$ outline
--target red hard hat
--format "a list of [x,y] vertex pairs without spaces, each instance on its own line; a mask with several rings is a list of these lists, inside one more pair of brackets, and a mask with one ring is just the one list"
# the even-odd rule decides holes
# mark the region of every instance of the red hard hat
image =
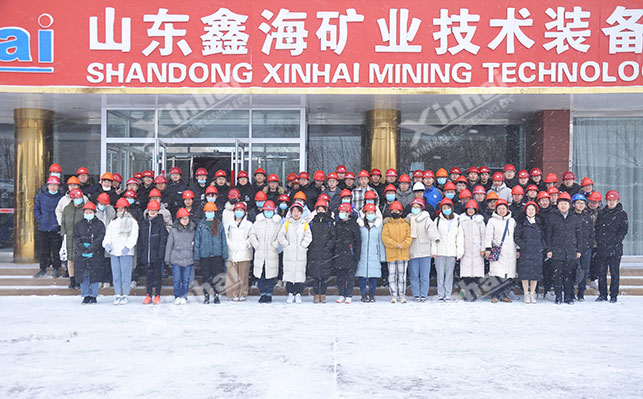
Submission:
[[496,207],[501,205],[505,205],[507,207],[509,206],[507,201],[504,199],[498,199],[497,204],[496,202]]
[[537,203],[533,201],[528,201],[524,206],[523,208],[523,212],[526,213],[526,210],[527,206],[531,205],[535,206],[536,212],[537,214],[539,211],[539,207]]
[[388,184],[385,188],[385,192],[391,192],[389,191],[397,192],[397,190],[395,186],[391,184]]
[[398,175],[395,169],[391,168],[386,171],[386,176],[390,176],[397,177]]
[[423,208],[425,207],[425,203],[424,199],[420,198],[414,198],[411,203],[411,205],[419,205]]
[[368,190],[364,195],[364,199],[376,199],[377,197],[377,195],[375,191],[373,190]]
[[553,186],[548,189],[547,188],[548,195],[549,193],[551,197],[552,194],[558,194],[560,193],[559,189],[554,186]]
[[122,195],[125,197],[133,198],[137,198],[137,195],[135,191],[131,190],[126,190],[124,194]]
[[136,172],[135,174],[134,172],[133,178],[137,179],[141,179],[143,176],[144,175],[140,172]]
[[574,180],[575,178],[574,172],[568,171],[563,174],[563,180]]
[[330,172],[327,177],[328,180],[332,179],[339,180],[339,178],[336,172]]
[[161,192],[157,189],[153,189],[149,192],[149,196],[150,198],[155,197],[162,197],[162,196]]
[[349,203],[343,203],[339,206],[338,210],[340,211],[347,212],[351,212],[352,210],[352,205]]
[[[291,182],[297,180],[297,174],[293,172],[292,172],[288,175],[287,180],[289,182]],[[272,174],[268,177],[268,181],[270,181],[270,176],[274,176]],[[277,176],[277,179],[276,181],[279,181]],[[276,175],[274,175],[275,176],[276,178]]]
[[195,173],[195,176],[207,176],[208,174],[206,169],[204,168],[198,168]]
[[399,182],[402,183],[410,183],[411,181],[410,177],[406,174],[402,174],[399,178]]
[[486,196],[486,189],[481,185],[476,185],[473,190],[473,194],[485,194]]
[[[270,174],[267,179],[268,182],[279,182],[279,177],[275,174]],[[296,180],[296,178],[292,180]]]
[[468,182],[468,181],[464,175],[460,175],[456,180],[456,183],[463,183],[467,184]]
[[243,170],[242,170],[237,174],[237,178],[249,178],[248,172]]
[[126,185],[132,184],[136,184],[138,185],[139,183],[135,178],[131,178],[127,180]]
[[373,175],[377,175],[382,176],[382,174],[380,170],[376,168],[373,168],[370,173],[373,177]]
[[377,207],[373,204],[369,203],[364,205],[363,210],[365,212],[375,212],[377,211]]
[[450,174],[461,174],[461,169],[458,167],[452,167],[450,171]]
[[278,202],[290,202],[290,198],[289,196],[285,194],[280,194],[278,198]]
[[57,163],[52,163],[49,168],[49,172],[53,172],[62,173],[62,167]]
[[480,174],[485,173],[490,173],[490,169],[486,166],[482,166],[479,168],[479,172]]
[[180,168],[178,167],[172,167],[169,172],[169,174],[177,174],[182,175],[182,172]]
[[393,201],[390,206],[390,210],[397,210],[402,211],[403,209],[403,208],[402,204],[398,201]]
[[473,208],[477,210],[479,209],[479,207],[478,202],[472,199],[468,201],[465,206],[465,210],[467,208]]
[[218,196],[218,192],[217,188],[212,185],[208,185],[210,186],[206,187],[205,194],[217,194]]
[[150,200],[147,205],[146,209],[149,210],[160,210],[160,204],[158,201],[154,200]]
[[147,177],[154,178],[154,175],[152,171],[150,170],[146,170],[142,173],[142,177]]
[[262,168],[260,167],[255,170],[254,175],[261,174],[263,174],[265,176],[267,175],[266,171]]
[[524,190],[522,186],[518,185],[514,186],[511,191],[513,195],[524,195]]
[[499,172],[495,172],[492,176],[492,180],[499,181],[504,181],[504,177],[503,173]]
[[453,203],[452,200],[446,197],[442,199],[439,204],[440,205],[440,209],[443,205],[451,205],[449,206],[453,207]]
[[314,208],[317,209],[315,208],[321,207],[328,208],[328,203],[327,201],[322,199],[318,199],[315,204]]
[[[97,198],[97,202],[105,204],[109,204],[111,200],[108,194],[106,193],[100,193]],[[129,202],[128,203],[129,205]]]
[[235,188],[232,189],[228,191],[228,199],[239,199],[241,195],[239,190]]
[[69,195],[71,199],[82,198],[83,196],[83,192],[79,189],[72,189],[69,194]]
[[182,199],[194,199],[195,197],[194,193],[190,190],[185,190],[182,195]]
[[129,200],[128,202],[126,198],[121,198],[117,200],[116,204],[116,208],[130,207],[130,205]]
[[537,196],[537,200],[539,200],[545,198],[550,199],[550,195],[545,191],[540,191]]
[[456,187],[454,183],[450,181],[449,181],[445,183],[444,187],[444,191],[451,190],[456,190]]
[[426,170],[423,175],[423,178],[435,178],[434,172],[430,170]]
[[423,171],[418,169],[414,171],[412,177],[415,178],[423,178],[424,174],[424,172]]
[[275,211],[276,209],[275,203],[272,201],[270,200],[266,200],[263,206],[263,210],[266,211]]
[[190,212],[185,208],[180,208],[177,212],[176,216],[177,218],[188,217],[190,216]]
[[605,198],[607,200],[616,200],[620,199],[620,195],[618,191],[614,190],[610,190],[606,193]]
[[227,175],[225,171],[221,170],[217,170],[215,174],[215,178],[222,177],[227,177]]
[[324,172],[320,170],[316,170],[318,171],[315,171],[313,176],[314,180],[319,181],[324,181],[326,177]]
[[318,198],[318,199],[322,199],[326,201],[330,201],[330,197],[329,195],[325,193],[321,193]]
[[515,172],[516,170],[514,165],[510,164],[506,164],[504,167],[503,171],[513,171]]
[[463,189],[459,194],[459,198],[462,199],[466,198],[470,198],[472,197],[472,193],[467,189]]
[[355,180],[355,176],[353,172],[346,172],[345,175],[345,179],[350,179]]
[[530,173],[530,176],[534,177],[535,176],[542,176],[542,170],[538,168],[533,168]]
[[565,200],[570,202],[571,204],[571,196],[566,192],[562,192],[558,197],[558,202],[562,201],[560,200]]
[[338,165],[336,169],[336,172],[339,173],[346,173],[347,169],[346,166],[342,165]]
[[582,179],[581,183],[581,187],[589,185],[593,185],[594,183],[591,178],[586,177]]
[[539,188],[534,184],[532,184],[527,186],[526,191],[534,191],[538,192],[539,190]]
[[61,184],[60,179],[56,176],[51,176],[47,179],[47,183],[45,184],[54,184],[59,185]]
[[467,173],[474,173],[479,174],[479,169],[477,167],[471,166],[473,167],[468,168]]
[[544,181],[546,183],[554,183],[558,182],[558,178],[556,174],[554,173],[548,173],[545,178]]
[[234,205],[233,210],[241,209],[245,211],[247,210],[246,204],[243,202],[239,202]]
[[592,201],[601,202],[602,200],[602,196],[600,192],[598,191],[593,191],[588,197],[587,199]]
[[340,198],[347,197],[352,197],[352,193],[351,191],[347,189],[343,189],[340,193]]
[[85,174],[89,174],[89,173],[88,169],[84,167],[79,167],[76,173],[76,175]]
[[529,172],[526,170],[520,170],[517,175],[519,179],[522,178],[529,178]]
[[266,201],[267,199],[267,194],[262,191],[257,191],[257,192],[254,197],[254,200],[257,201]]
[[364,177],[369,178],[370,176],[369,172],[366,170],[361,170],[358,174],[358,178]]
[[167,179],[162,175],[160,175],[155,177],[153,182],[156,184],[158,184],[167,183]]
[[305,179],[309,180],[309,174],[305,171],[303,171],[299,173],[298,178],[301,179]]
[[82,210],[86,210],[89,209],[95,211],[96,211],[96,206],[93,202],[89,201],[82,207]]

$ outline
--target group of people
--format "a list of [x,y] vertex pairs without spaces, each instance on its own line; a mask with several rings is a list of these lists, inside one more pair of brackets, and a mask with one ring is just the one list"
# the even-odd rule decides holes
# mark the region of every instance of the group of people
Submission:
[[[97,184],[91,184],[87,168],[80,168],[61,185],[62,167],[53,163],[48,179],[35,198],[34,211],[39,230],[40,270],[35,277],[43,277],[51,264],[55,278],[61,275],[61,260],[66,259],[71,289],[80,287],[84,303],[95,303],[101,283],[114,285],[114,304],[125,304],[141,273],[147,278],[145,304],[161,304],[161,282],[166,264],[173,272],[175,304],[185,304],[190,287],[198,280],[206,303],[219,303],[222,293],[231,301],[246,301],[251,278],[256,281],[260,292],[259,303],[271,303],[276,282],[285,283],[288,303],[299,303],[306,284],[312,287],[314,303],[325,303],[328,283],[334,276],[338,290],[337,303],[351,303],[356,278],[363,302],[374,302],[379,278],[387,282],[392,303],[407,303],[407,277],[414,302],[424,302],[428,297],[432,266],[437,280],[437,301],[450,302],[455,285],[464,301],[489,296],[492,302],[511,302],[516,281],[521,281],[524,303],[536,303],[538,285],[557,304],[583,300],[587,282],[598,280],[599,301],[608,300],[607,271],[611,277],[609,300],[616,303],[619,291],[619,265],[629,224],[617,190],[608,191],[604,199],[587,176],[578,184],[572,172],[563,173],[561,185],[555,173],[544,174],[537,168],[517,171],[512,164],[492,174],[488,167],[459,168],[420,171],[398,175],[396,169],[361,171],[356,176],[341,165],[332,172],[315,171],[311,182],[308,172],[291,173],[283,186],[278,176],[259,168],[254,171],[252,183],[246,170],[238,172],[235,185],[221,169],[210,180],[206,169],[199,168],[191,185],[184,183],[180,168],[171,168],[168,179],[149,170],[136,174],[124,183],[120,174],[104,173]],[[225,274],[225,285],[214,280]]]

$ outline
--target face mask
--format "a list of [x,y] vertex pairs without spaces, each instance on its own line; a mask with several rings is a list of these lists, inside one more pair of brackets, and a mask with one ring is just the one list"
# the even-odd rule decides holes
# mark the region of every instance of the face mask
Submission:
[[60,178],[61,174],[56,172],[52,172],[51,174],[50,172],[50,176],[54,176]]
[[257,207],[261,208],[263,207],[265,202],[263,201],[257,201],[256,203]]
[[438,178],[437,179],[437,180],[440,185],[444,185],[446,183],[447,179],[442,177]]
[[280,202],[279,207],[281,210],[286,210],[288,206],[286,203],[281,203]]
[[446,216],[447,216],[451,215],[452,211],[451,209],[446,209],[442,210],[442,213]]
[[236,218],[240,219],[244,217],[245,213],[245,212],[241,210],[237,210],[234,212],[235,218]]
[[350,197],[346,197],[341,199],[342,203],[349,203],[351,202],[351,198]]
[[49,190],[47,191],[52,195],[58,194],[57,193],[57,191],[53,191]]
[[399,213],[392,213],[391,216],[395,219],[399,219],[401,216],[401,214]]
[[107,186],[102,186],[103,191],[110,191],[112,187],[111,186],[105,187]]
[[207,202],[214,202],[216,201],[216,197],[207,197]]
[[118,211],[117,214],[118,217],[123,217],[125,213],[125,211]]
[[198,179],[197,182],[202,185],[204,185],[206,182],[206,180],[204,179]]
[[415,215],[416,215],[420,214],[421,210],[420,208],[413,207],[412,209],[411,207],[411,212]]
[[367,220],[371,222],[375,220],[376,218],[376,214],[367,214],[366,217]]
[[127,200],[130,205],[134,203],[134,199],[129,197],[128,196]]
[[455,197],[455,193],[445,193],[445,196],[450,199],[453,199]]
[[90,221],[94,219],[94,214],[92,213],[90,214],[84,214],[84,218],[85,220]]
[[386,194],[386,197],[387,201],[392,202],[394,201],[396,197],[395,198],[395,194]]
[[274,211],[264,211],[264,216],[268,219],[272,218],[274,215]]
[[106,208],[106,206],[102,204],[98,204],[97,207],[100,211],[104,211]]
[[373,200],[366,200],[366,202],[365,200],[366,204],[373,204],[376,202]]
[[74,204],[78,206],[83,204],[84,201],[83,198],[76,198],[73,200]]
[[237,204],[235,203],[239,202],[239,199],[231,199],[228,201],[232,204]]
[[338,215],[340,220],[345,220],[347,218],[348,214],[345,212],[340,212]]
[[215,212],[205,212],[205,215],[206,219],[210,220],[214,218],[215,214]]

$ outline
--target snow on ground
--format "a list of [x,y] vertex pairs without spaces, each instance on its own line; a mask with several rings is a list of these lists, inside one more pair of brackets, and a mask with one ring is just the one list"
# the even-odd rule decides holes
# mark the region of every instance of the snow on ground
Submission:
[[204,305],[193,300],[183,307],[170,304],[142,306],[138,297],[126,306],[112,306],[110,297],[98,297],[99,305],[80,305],[80,297],[0,297],[0,397],[9,398],[275,398],[297,397],[314,398],[421,398],[466,397],[485,398],[512,397],[643,398],[643,297],[621,297],[618,304],[588,302],[556,306],[549,302],[534,305],[475,302],[389,304],[384,296],[375,304],[312,304],[308,296],[302,305],[285,305],[281,296],[271,305],[257,304],[254,296],[250,302]]

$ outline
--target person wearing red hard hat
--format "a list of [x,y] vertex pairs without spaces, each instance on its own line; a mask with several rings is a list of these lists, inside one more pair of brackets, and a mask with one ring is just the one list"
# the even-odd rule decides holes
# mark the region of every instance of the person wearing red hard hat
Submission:
[[516,184],[517,186],[518,182],[516,178],[516,169],[514,165],[512,164],[506,164],[503,169],[504,179],[504,181],[508,188],[513,188]]
[[[193,245],[195,237],[196,225],[191,219],[191,213],[189,209],[182,207],[177,210],[177,219],[172,229],[169,233],[166,248],[164,261],[171,266],[174,284],[174,305],[182,305],[187,303],[187,296],[194,263],[194,249]],[[191,191],[186,191],[182,194],[190,193],[186,199],[195,197]]]
[[504,179],[504,174],[500,172],[495,172],[492,176],[492,184],[488,191],[497,192],[499,199],[503,199],[510,204],[512,200],[511,195],[511,189],[505,184]]
[[479,214],[479,204],[475,199],[471,199],[464,204],[465,211],[459,217],[460,224],[462,228],[464,253],[460,261],[460,278],[464,286],[461,285],[460,296],[466,301],[475,301],[477,298],[477,294],[480,281],[484,276],[485,272],[485,265],[484,261],[485,251],[484,243],[485,235],[485,224],[484,217]]
[[[403,206],[399,201],[394,201],[390,206],[390,211],[391,217],[385,219],[382,230],[382,241],[385,247],[386,260],[388,264],[388,276],[389,288],[392,303],[406,303],[406,276],[408,264],[410,256],[409,251],[412,241],[410,224],[402,218]],[[408,179],[408,175],[404,175]]]
[[[228,245],[228,255],[226,273],[226,297],[235,302],[244,302],[248,294],[248,280],[250,268],[250,263],[252,260],[252,249],[248,243],[248,239],[252,225],[246,216],[248,211],[245,202],[235,202],[233,207],[234,219],[227,223],[225,220],[225,210],[223,226],[226,232],[226,242]],[[232,200],[234,189],[231,189],[228,195]]]
[[474,166],[467,168],[467,172],[466,176],[468,184],[470,190],[476,185],[478,184],[479,178],[479,169]]
[[594,183],[592,179],[588,177],[586,177],[581,180],[579,193],[586,197],[589,201],[589,198],[590,194],[594,191],[593,187]]
[[326,179],[325,172],[318,170],[313,173],[313,181],[309,183],[306,187],[302,188],[302,189],[306,195],[306,206],[310,209],[314,209],[316,203],[318,198],[321,193],[326,191],[326,187],[324,183]]
[[93,192],[97,187],[90,179],[89,170],[85,167],[79,167],[76,172],[76,177],[79,179],[81,188],[80,188],[85,196],[90,197]]
[[[170,231],[173,226],[173,219],[172,215],[168,209],[166,204],[163,200],[163,194],[157,189],[155,188],[149,191],[149,201],[155,201],[161,206],[158,210],[158,214],[160,214],[168,232]],[[146,210],[144,212],[144,217],[149,211],[149,207],[146,206]]]
[[523,214],[523,209],[526,202],[524,199],[524,193],[525,193],[523,188],[520,184],[516,184],[511,190],[512,202],[510,206],[510,210],[514,218],[518,221],[518,219],[523,217],[524,213]]
[[361,234],[356,219],[358,218],[353,213],[353,209],[350,203],[342,203],[338,208],[334,234],[333,263],[336,273],[336,277],[339,296],[335,303],[345,303],[350,304],[352,299],[355,275],[356,268],[361,255]]
[[438,233],[430,212],[425,209],[426,204],[423,198],[424,186],[421,182],[417,182],[416,185],[421,186],[421,196],[414,199],[411,203],[411,208],[405,219],[411,227],[410,233],[412,240],[409,252],[409,258],[408,271],[412,294],[414,298],[415,302],[425,302],[428,295],[430,279],[431,259],[431,247],[438,238]]
[[386,171],[385,176],[385,180],[386,178],[385,184],[387,185],[391,184],[397,187],[397,181],[398,175],[397,171],[393,168],[390,168]]
[[483,186],[488,191],[492,184],[492,182],[490,178],[491,177],[491,173],[490,169],[486,166],[482,166],[478,168],[479,172],[479,180],[478,184]]
[[342,189],[346,188],[344,179],[347,172],[347,169],[345,165],[338,165],[335,171],[339,178],[339,185],[340,189]]
[[161,299],[160,295],[161,291],[163,265],[165,260],[166,248],[169,230],[166,226],[166,223],[160,213],[162,207],[159,201],[161,196],[157,189],[152,189],[150,193],[150,199],[146,206],[142,222],[139,227],[139,236],[136,247],[137,253],[137,262],[136,269],[144,273],[146,277],[146,296],[142,303],[146,305],[154,303],[156,305],[161,304]]
[[347,189],[352,191],[356,186],[355,185],[355,180],[356,178],[354,173],[352,172],[346,172],[343,182],[344,182],[343,188]]
[[575,182],[575,176],[573,172],[568,171],[563,174],[562,178],[562,182],[559,188],[560,192],[566,192],[573,196],[581,191],[581,186]]
[[461,169],[458,167],[452,167],[449,172],[449,180],[455,183],[456,179],[462,175]]
[[[63,183],[62,172],[62,167],[58,163],[54,163],[50,165],[48,178],[50,177],[54,177],[58,179],[60,183],[58,189],[61,195],[64,195],[68,190]],[[47,192],[48,190],[48,183],[46,182],[38,189],[38,193]]]
[[377,207],[373,204],[365,204],[357,221],[360,230],[361,238],[361,244],[360,257],[355,274],[358,279],[362,301],[365,303],[375,302],[375,294],[378,278],[382,278],[382,264],[384,260],[385,248],[382,243],[381,239],[382,223],[382,218]]
[[620,195],[618,191],[614,190],[608,190],[605,195],[606,206],[598,212],[595,229],[597,248],[596,248],[598,271],[598,280],[599,296],[596,301],[606,301],[608,292],[607,287],[607,272],[609,269],[611,281],[609,289],[610,298],[610,302],[615,303],[617,300],[619,289],[620,262],[623,254],[623,242],[628,232],[628,216],[620,201]]
[[[514,233],[516,226],[516,221],[512,216],[510,211],[508,202],[500,197],[497,201],[492,215],[488,222],[485,231],[485,239],[484,244],[486,257],[489,261],[489,275],[497,278],[499,282],[499,286],[492,294],[492,303],[496,303],[500,301],[507,302],[513,302],[509,296],[509,292],[513,287],[512,279],[516,277],[517,248],[514,239]],[[499,256],[492,255],[492,250],[494,254],[499,250]]]
[[279,177],[275,174],[270,174],[267,178],[267,185],[263,188],[263,192],[267,195],[267,200],[273,201],[276,204],[278,204],[278,198],[282,195],[286,194],[285,188],[279,185]]
[[328,281],[331,276],[331,271],[333,264],[333,251],[335,240],[335,228],[333,219],[329,211],[329,204],[324,200],[320,198],[315,204],[313,215],[309,225],[312,235],[312,241],[309,246],[307,254],[308,260],[306,274],[312,279],[313,295],[313,303],[325,303]]
[[392,204],[396,201],[397,188],[392,184],[388,184],[385,188],[385,193],[384,197],[380,200],[380,209],[383,218],[391,217],[390,208]]
[[432,244],[432,256],[435,262],[438,296],[438,302],[449,302],[451,299],[455,262],[461,259],[464,253],[463,232],[458,216],[454,211],[454,205],[452,200],[448,198],[444,198],[439,205],[439,213],[436,218],[437,238],[436,242]]
[[255,194],[258,191],[262,191],[266,186],[266,182],[267,174],[263,167],[258,167],[254,172],[253,176],[254,176],[253,186],[255,190]]
[[[97,197],[95,217],[105,225],[106,231],[110,224],[116,217],[116,212],[115,207],[110,204],[110,198],[108,194],[102,193]],[[110,259],[111,254],[106,251],[105,250],[103,260],[103,272],[100,281],[100,288],[109,288],[113,281]],[[129,201],[122,197],[117,200],[116,204],[123,204],[123,201],[129,205]]]
[[[277,241],[282,219],[276,212],[276,206],[273,201],[267,200],[261,206],[262,212],[257,215],[249,234],[248,243],[254,248],[254,260],[252,274],[257,280],[260,294],[259,303],[271,303],[276,280],[279,274],[279,252],[275,245]],[[255,196],[255,200],[258,204],[261,200]],[[256,193],[258,196],[264,192],[260,191]]]
[[88,202],[82,206],[82,219],[74,224],[72,238],[77,245],[74,255],[74,269],[79,278],[81,291],[83,298],[82,304],[96,304],[99,288],[99,283],[104,271],[104,250],[102,244],[105,234],[105,225],[95,217],[96,207],[93,202]]
[[61,230],[60,232],[66,245],[67,257],[67,269],[70,280],[69,289],[76,289],[80,287],[79,281],[76,281],[75,276],[75,267],[76,243],[73,238],[74,225],[83,219],[83,212],[82,208],[86,202],[85,197],[80,189],[72,189],[69,194],[71,201],[63,210],[61,221]]
[[[66,181],[67,191],[57,204],[55,212],[57,221],[59,225],[62,225],[62,218],[64,209],[72,200],[70,196],[70,192],[74,189],[80,189],[80,182],[76,176],[72,176]],[[87,202],[90,199],[83,195],[83,203]]]
[[53,277],[58,278],[61,264],[59,253],[62,242],[60,231],[60,223],[56,216],[56,210],[60,202],[64,196],[60,191],[61,183],[60,178],[52,175],[46,181],[46,190],[38,192],[34,199],[34,217],[37,224],[38,234],[39,253],[40,269],[34,276],[34,278],[45,277],[47,268],[51,265],[53,268]]
[[224,273],[224,261],[228,256],[228,247],[227,247],[225,230],[223,225],[217,216],[217,207],[214,201],[206,203],[203,207],[204,218],[200,220],[196,227],[194,241],[194,267],[201,269],[204,304],[210,304],[210,295],[213,294],[212,303],[216,304],[220,303],[218,286],[212,282],[214,277]]
[[529,184],[534,184],[538,187],[538,191],[542,191],[545,190],[545,182],[543,182],[543,171],[539,168],[533,168],[529,173],[529,175],[530,179]]
[[117,199],[115,217],[107,225],[105,236],[102,245],[105,249],[106,255],[110,255],[111,273],[115,294],[114,305],[123,305],[128,303],[128,297],[130,292],[133,267],[133,260],[136,253],[135,249],[139,236],[139,224],[130,212],[130,202],[124,197]]
[[[203,217],[203,208],[196,201],[195,194],[191,190],[187,190],[182,193],[182,207],[188,211],[190,215],[190,220],[194,223],[195,227]],[[178,210],[175,219],[175,221],[178,217]]]
[[526,170],[520,170],[517,175],[517,184],[521,186],[525,191],[529,184],[529,180],[530,176],[528,171]]
[[365,203],[365,195],[370,192],[374,195],[373,202],[377,207],[379,204],[379,197],[376,191],[369,185],[370,177],[370,173],[366,170],[361,170],[358,174],[358,181],[359,185],[352,190],[352,205],[354,209],[358,211],[362,209]]
[[423,177],[424,173],[423,170],[418,169],[412,172],[412,183],[420,182],[421,184],[423,181]]
[[312,240],[312,235],[309,223],[303,218],[304,206],[299,202],[294,202],[290,207],[289,213],[278,234],[278,242],[282,246],[283,254],[283,272],[282,281],[286,283],[286,289],[288,293],[287,304],[291,304],[294,302],[301,304],[301,294],[303,291],[306,278],[307,250]]
[[397,201],[398,201],[405,207],[409,206],[414,197],[413,190],[412,191],[411,181],[410,177],[406,174],[402,174],[399,178],[398,183],[398,188],[396,196]]
[[219,209],[223,209],[227,200],[228,195],[228,191],[229,191],[231,187],[228,183],[227,177],[227,173],[223,170],[217,170],[215,173],[214,180],[211,184],[217,189],[218,195],[216,204]]
[[173,216],[183,204],[183,200],[182,198],[183,194],[188,188],[187,184],[182,179],[182,170],[178,167],[171,167],[169,175],[169,181],[165,190],[164,189],[165,199],[168,205],[168,209]]
[[372,168],[370,174],[370,186],[378,193],[378,198],[382,198],[384,194],[385,183],[382,182],[382,172],[376,168]]
[[194,193],[195,197],[195,204],[198,206],[203,207],[207,201],[206,199],[205,192],[208,185],[208,171],[204,168],[198,168],[195,172],[195,178],[193,182],[189,185],[188,189]]
[[122,184],[123,180],[122,175],[118,174],[119,173],[114,173],[113,175],[114,179],[112,183],[112,188],[115,190],[116,194],[120,196],[123,192]]
[[241,170],[237,175],[237,183],[234,187],[239,191],[241,195],[240,200],[246,204],[249,211],[255,207],[254,197],[256,193],[255,188],[250,182],[249,178],[249,174],[245,170]]
[[327,177],[327,189],[323,192],[328,195],[329,199],[329,210],[337,209],[341,201],[340,195],[341,191],[339,187],[339,177],[336,172],[330,172]]
[[545,247],[544,234],[546,226],[544,220],[538,215],[539,207],[535,202],[529,201],[524,206],[522,212],[525,216],[517,220],[514,237],[519,253],[519,277],[521,281],[524,293],[523,302],[529,304],[535,304],[537,295],[536,289],[538,281],[542,279],[543,273],[543,255]]
[[435,174],[430,170],[424,171],[423,181],[424,187],[425,185],[424,199],[427,205],[430,205],[435,210],[439,203],[443,198],[443,192],[435,186]]
[[[600,208],[601,210],[602,200],[602,196],[600,192],[596,191],[592,191],[587,197],[587,207],[585,211],[590,217],[594,231],[596,231],[596,222]],[[591,287],[597,289],[598,287],[598,267],[597,244],[595,239],[592,247],[592,251],[589,274],[590,284]]]

